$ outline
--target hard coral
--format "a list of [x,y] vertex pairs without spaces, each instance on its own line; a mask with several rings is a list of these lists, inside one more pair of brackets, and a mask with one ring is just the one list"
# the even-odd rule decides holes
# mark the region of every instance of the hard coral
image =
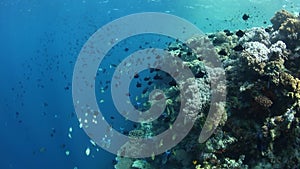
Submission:
[[285,43],[281,41],[277,41],[276,43],[272,44],[270,48],[269,48],[271,57],[275,59],[280,58],[285,58],[287,54],[286,49],[286,45]]
[[269,39],[270,39],[270,36],[268,32],[266,32],[264,28],[259,27],[255,27],[253,28],[249,29],[251,30],[246,31],[245,35],[241,38],[240,37],[239,43],[251,42],[256,41],[261,43],[267,46],[269,46],[271,43]]
[[274,30],[278,30],[279,35],[281,35],[278,38],[286,43],[289,49],[295,48],[299,43],[300,41],[300,19],[284,10],[281,11],[277,12],[273,18],[270,20],[272,21]]
[[266,63],[264,62],[268,61],[269,57],[270,50],[263,44],[255,41],[256,42],[246,42],[244,45],[245,50],[241,54],[243,58],[246,62],[249,67],[260,74],[262,74]]
[[279,29],[279,33],[286,39],[283,39],[287,44],[290,49],[293,48],[295,48],[298,44],[299,46],[300,40],[300,20],[296,18],[289,18],[282,24],[281,25]]
[[245,52],[247,52],[251,58],[247,58],[248,60],[252,62],[253,61],[259,63],[266,61],[269,59],[268,55],[270,52],[270,51],[264,44],[254,41],[256,42],[247,42],[244,44],[245,50]]
[[258,103],[258,104],[266,108],[267,108],[271,106],[272,106],[273,103],[272,100],[271,101],[268,97],[261,95],[257,96],[253,99]]
[[281,25],[289,18],[295,18],[293,19],[297,18],[291,14],[287,11],[286,10],[282,10],[277,12],[276,12],[275,16],[271,19],[271,23],[273,24],[273,28],[276,30],[278,30]]
[[287,88],[289,92],[288,91],[288,95],[292,97],[293,98],[300,99],[300,81],[299,79],[294,77],[290,74],[285,72],[281,72],[283,73],[280,73],[280,80],[281,84]]
[[[272,168],[289,168],[294,169],[300,167],[300,143],[300,78],[299,64],[300,60],[300,50],[297,46],[300,42],[300,35],[299,18],[283,10],[276,13],[275,17],[272,18],[273,28],[255,28],[240,31],[240,36],[234,35],[227,36],[231,32],[209,34],[208,38],[201,36],[191,38],[185,43],[174,42],[168,49],[172,56],[181,58],[185,66],[191,69],[195,76],[196,82],[191,84],[191,79],[187,79],[165,90],[168,100],[165,114],[174,120],[181,105],[181,96],[188,99],[184,104],[189,108],[183,110],[187,118],[196,119],[194,126],[186,137],[168,153],[158,155],[154,158],[134,159],[118,158],[116,168],[121,168],[122,163],[124,169],[142,166],[137,164],[148,162],[152,168],[161,168],[184,169],[192,168],[203,169],[228,168]],[[149,145],[135,144],[136,138],[149,138],[163,132],[173,122],[169,120],[157,121],[136,128],[145,132],[134,131],[130,132],[131,140],[128,146],[124,145],[125,149],[120,149],[120,155],[139,153],[140,149],[146,149]],[[206,119],[210,122],[212,128],[219,124],[214,133],[203,145],[197,141]],[[226,82],[218,81],[220,74],[218,69],[211,68],[214,62],[207,62],[216,55],[221,61],[226,72]],[[228,89],[227,102],[214,102],[212,95],[216,92],[221,92],[225,88],[220,84],[226,84]],[[207,119],[208,109],[212,107],[216,116]],[[220,83],[215,86],[211,86],[213,81]],[[179,86],[184,87],[183,92],[179,91]],[[209,40],[213,41],[215,46],[212,46]],[[190,49],[186,46],[193,48],[192,55]]]

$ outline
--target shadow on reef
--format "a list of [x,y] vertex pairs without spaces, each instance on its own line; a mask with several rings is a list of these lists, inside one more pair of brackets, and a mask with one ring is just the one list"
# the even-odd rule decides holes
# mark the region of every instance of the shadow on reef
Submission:
[[[180,57],[195,75],[200,92],[198,105],[202,106],[201,111],[193,117],[197,119],[194,126],[186,138],[175,147],[158,156],[142,159],[133,159],[117,156],[115,169],[193,169],[218,169],[222,168],[231,169],[253,168],[258,169],[264,168],[289,169],[295,169],[300,168],[300,83],[300,18],[283,10],[277,12],[271,20],[273,26],[266,28],[254,28],[247,30],[239,30],[232,33],[228,30],[207,35],[209,39],[202,37],[195,37],[187,41],[186,44],[198,45],[197,51],[190,51],[185,44],[177,42],[169,46],[169,53],[175,57]],[[200,50],[208,39],[212,42],[226,72],[227,86],[227,103],[217,103],[220,108],[215,111],[225,111],[216,131],[205,143],[199,144],[198,137],[207,115],[210,96],[213,91],[209,91],[209,83],[204,64],[201,58],[204,54]],[[133,138],[150,137],[163,132],[152,126],[168,125],[175,119],[180,101],[178,90],[175,85],[165,90],[168,97],[167,106],[167,115],[173,120],[163,121],[156,121],[152,123],[143,124],[130,133]],[[192,86],[186,89],[192,91]]]

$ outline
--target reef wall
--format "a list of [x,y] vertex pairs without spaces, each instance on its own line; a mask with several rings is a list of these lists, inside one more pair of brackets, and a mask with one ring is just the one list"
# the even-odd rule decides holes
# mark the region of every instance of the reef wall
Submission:
[[[226,103],[222,102],[216,103],[220,107],[214,111],[224,111],[220,123],[212,136],[204,143],[200,144],[197,139],[207,115],[210,97],[209,85],[209,81],[204,64],[201,59],[205,54],[200,51],[191,51],[184,45],[177,43],[170,45],[169,50],[174,57],[180,57],[191,69],[197,80],[197,86],[200,90],[199,102],[194,105],[202,105],[201,112],[191,115],[198,120],[186,138],[175,147],[158,156],[142,159],[133,159],[117,156],[116,169],[189,169],[204,169],[263,168],[286,168],[291,169],[300,168],[300,71],[300,18],[284,10],[277,12],[271,20],[273,26],[265,28],[254,28],[247,30],[240,30],[233,32],[227,30],[206,35],[209,38],[195,37],[186,42],[203,48],[203,41],[210,39],[226,71],[227,99]],[[175,85],[165,91],[170,96],[167,103],[167,110],[168,120],[164,119],[164,124],[168,126],[176,117],[176,111],[179,105],[179,95]],[[136,130],[142,130],[146,138],[161,132],[159,128],[160,122],[142,125]],[[196,86],[190,86],[187,92],[193,92]]]

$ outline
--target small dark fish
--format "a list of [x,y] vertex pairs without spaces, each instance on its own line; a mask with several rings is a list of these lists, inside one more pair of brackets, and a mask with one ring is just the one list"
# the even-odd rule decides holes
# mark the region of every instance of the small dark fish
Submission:
[[102,89],[107,90],[108,89],[108,85],[107,85]]
[[226,36],[230,36],[234,34],[229,31],[231,30],[226,30],[228,29],[224,30],[224,34],[225,32]]
[[110,64],[110,67],[117,67],[117,65],[115,64]]
[[65,148],[66,146],[66,144],[62,144],[61,147],[61,148]]
[[138,88],[142,87],[142,84],[138,82],[137,81],[136,87]]
[[244,36],[245,32],[244,34],[244,31],[240,30],[239,29],[236,33],[237,36],[240,37]]
[[270,32],[272,31],[268,28],[265,28],[265,31],[269,33]]
[[239,45],[236,46],[232,49],[236,51],[240,51],[244,50],[244,47],[243,46],[239,44]]
[[163,79],[160,75],[156,74],[153,78],[153,79],[158,80],[162,80]]
[[48,105],[48,103],[44,102],[44,107],[47,107]]
[[243,20],[245,21],[249,19],[251,17],[247,14],[244,14],[242,17]]
[[170,86],[176,86],[177,84],[175,80],[174,79],[168,83]]
[[136,73],[134,76],[134,78],[139,78],[139,74]]
[[113,159],[112,161],[112,165],[116,165],[118,163],[117,160]]
[[159,69],[152,68],[150,69],[150,73],[156,72],[161,70]]
[[223,56],[227,56],[229,54],[223,49],[219,51],[218,54]]
[[145,76],[144,81],[146,81],[150,80],[150,77],[146,77]]
[[222,31],[225,33],[230,33],[230,30],[226,29]]
[[148,87],[146,87],[142,92],[142,94],[144,94],[148,91]]
[[205,74],[206,73],[204,73],[200,71],[194,75],[196,76],[194,77],[199,78],[203,78]]

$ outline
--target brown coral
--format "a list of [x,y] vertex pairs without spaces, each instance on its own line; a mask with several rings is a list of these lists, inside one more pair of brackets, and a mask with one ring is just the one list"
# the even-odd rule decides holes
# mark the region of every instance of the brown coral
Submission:
[[285,36],[291,35],[292,34],[299,33],[300,29],[300,20],[298,19],[292,18],[288,18],[284,23],[283,22],[279,28],[280,33]]
[[272,100],[271,101],[268,97],[261,95],[257,96],[253,99],[257,102],[257,103],[265,108],[267,108],[271,107],[273,103]]
[[136,129],[129,132],[129,137],[135,139],[143,138],[145,133],[143,132],[145,131],[141,130]]
[[289,92],[289,95],[293,98],[300,99],[300,81],[299,79],[292,76],[292,75],[285,72],[281,72],[283,73],[280,73],[280,82],[282,85],[287,87],[291,89],[289,90],[293,90]]
[[293,49],[297,47],[298,44],[299,46],[300,40],[300,20],[298,19],[290,18],[280,26],[279,30],[280,36],[281,34],[284,38],[283,40],[287,45],[289,49]]
[[283,37],[281,37],[283,41],[287,44],[288,48],[291,49],[295,48],[298,43],[299,45],[300,39],[300,22],[299,18],[296,17],[284,10],[281,11],[276,13],[276,14],[271,20],[274,29],[279,31],[279,34]]
[[276,30],[278,30],[283,23],[288,19],[290,18],[292,19],[296,19],[296,17],[291,14],[287,11],[286,10],[283,10],[276,12],[275,16],[271,19],[271,23],[273,24],[273,28]]

